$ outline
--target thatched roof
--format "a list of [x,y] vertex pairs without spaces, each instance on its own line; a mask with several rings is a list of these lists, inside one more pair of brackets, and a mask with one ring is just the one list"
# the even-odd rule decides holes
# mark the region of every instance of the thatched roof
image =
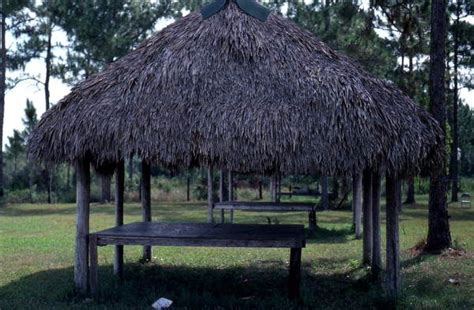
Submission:
[[29,140],[29,155],[39,160],[55,162],[70,162],[87,157],[96,162],[114,162],[133,154],[149,161],[175,166],[187,166],[194,162],[245,172],[267,172],[274,169],[294,173],[319,172],[331,175],[346,174],[371,166],[383,166],[393,172],[414,171],[428,161],[437,159],[437,150],[442,140],[439,127],[431,116],[391,84],[373,77],[347,57],[331,49],[312,34],[274,12],[264,22],[247,14],[232,1],[223,9],[205,20],[199,11],[187,15],[145,41],[135,50],[113,63],[108,68],[80,83],[64,98],[44,115]]

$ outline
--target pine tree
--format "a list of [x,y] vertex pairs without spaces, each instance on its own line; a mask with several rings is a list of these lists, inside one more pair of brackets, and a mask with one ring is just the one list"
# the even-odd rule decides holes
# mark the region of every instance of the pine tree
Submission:
[[7,158],[12,160],[14,169],[13,170],[13,175],[16,176],[18,172],[18,162],[19,158],[23,155],[25,151],[25,147],[24,146],[25,142],[22,134],[18,130],[14,130],[13,132],[13,136],[9,137],[8,138],[8,145],[6,145],[6,152]]
[[[449,41],[447,46],[449,50],[448,55],[452,55],[452,58],[447,60],[452,63],[453,72],[451,73],[453,82],[452,85],[452,105],[449,117],[452,136],[450,163],[451,197],[452,202],[458,201],[459,181],[459,165],[458,161],[459,137],[458,111],[459,103],[459,92],[460,88],[465,87],[470,89],[474,88],[472,81],[472,74],[466,74],[462,72],[470,72],[474,65],[472,50],[474,43],[474,25],[463,20],[466,17],[473,14],[474,8],[472,1],[464,0],[459,0],[449,6],[450,24],[448,30]],[[465,70],[459,70],[460,67]]]
[[[7,86],[6,81],[6,76],[7,68],[15,67],[15,62],[13,57],[11,59],[5,39],[7,31],[15,33],[18,27],[22,25],[28,17],[24,14],[23,9],[29,5],[31,1],[25,0],[4,0],[0,2],[0,40],[1,44],[0,49],[0,146],[3,146],[3,128],[4,118],[5,98],[5,94]],[[4,201],[4,177],[3,168],[4,164],[3,157],[3,152],[0,152],[0,205],[3,205]]]
[[[446,108],[445,85],[445,58],[446,54],[445,50],[446,28],[446,0],[433,0],[431,10],[430,76],[430,92],[431,112],[446,133]],[[451,238],[448,217],[447,203],[446,164],[440,161],[432,172],[430,180],[429,214],[428,223],[428,235],[425,250],[432,252],[438,252],[451,246]]]

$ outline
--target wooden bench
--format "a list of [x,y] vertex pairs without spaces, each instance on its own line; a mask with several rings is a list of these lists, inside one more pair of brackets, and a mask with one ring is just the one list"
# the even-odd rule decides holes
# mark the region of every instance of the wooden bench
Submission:
[[316,229],[316,204],[312,203],[305,203],[283,202],[278,203],[274,202],[249,202],[235,201],[233,202],[223,202],[215,203],[214,206],[215,209],[221,209],[221,223],[225,223],[225,217],[224,210],[230,210],[229,224],[233,222],[233,211],[236,210],[259,211],[277,212],[300,211],[308,211],[308,226],[311,233]]
[[[191,246],[220,247],[252,247],[275,248],[290,248],[290,264],[289,269],[288,292],[290,298],[295,298],[299,296],[300,269],[301,263],[301,251],[305,246],[304,225],[264,225],[228,224],[168,223],[146,222],[136,222],[100,231],[89,235],[90,268],[89,273],[89,282],[91,293],[96,295],[98,287],[98,246],[114,245],[122,247],[126,245],[169,246]],[[123,265],[123,257],[116,263]],[[118,270],[123,270],[121,265]]]

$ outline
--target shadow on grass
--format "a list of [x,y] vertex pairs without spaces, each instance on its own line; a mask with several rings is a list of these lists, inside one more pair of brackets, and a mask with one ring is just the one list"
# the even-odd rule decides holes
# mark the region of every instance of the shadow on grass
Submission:
[[[404,205],[402,210],[401,217],[408,219],[427,219],[428,215],[428,209],[427,205],[423,204],[414,204],[410,205]],[[448,212],[450,216],[450,221],[462,220],[463,221],[474,221],[474,207],[472,208],[462,207],[451,204],[448,207]]]
[[349,241],[353,239],[354,233],[351,227],[349,226],[341,228],[326,228],[318,226],[313,234],[310,235],[308,230],[307,233],[307,238],[306,240],[308,244],[317,243],[344,243]]
[[126,264],[124,280],[120,281],[112,275],[111,266],[101,266],[99,273],[100,288],[98,297],[93,301],[75,294],[72,288],[72,268],[48,270],[31,274],[0,288],[0,308],[8,309],[25,307],[36,308],[73,308],[101,309],[148,308],[158,297],[165,297],[174,301],[174,308],[190,308],[194,309],[211,308],[246,308],[259,309],[276,308],[281,309],[314,308],[338,309],[343,308],[360,309],[377,307],[380,303],[380,291],[372,286],[364,279],[354,280],[344,274],[314,274],[309,270],[310,266],[302,266],[301,298],[295,301],[287,299],[287,269],[280,261],[273,264],[263,266],[257,264],[249,267],[213,268],[182,266],[160,266],[153,263],[145,265],[138,264]]

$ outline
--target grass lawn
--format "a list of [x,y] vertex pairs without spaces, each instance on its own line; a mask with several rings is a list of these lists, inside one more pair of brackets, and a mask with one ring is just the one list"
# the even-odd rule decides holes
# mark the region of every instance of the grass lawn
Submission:
[[[12,309],[29,308],[34,309],[89,308],[101,309],[148,308],[159,296],[173,300],[175,308],[278,308],[365,309],[384,306],[383,292],[366,278],[367,270],[360,267],[362,242],[354,239],[351,230],[351,211],[334,211],[318,213],[319,229],[315,238],[309,240],[302,257],[302,292],[300,301],[289,301],[286,297],[287,270],[289,255],[289,249],[158,247],[153,249],[154,262],[145,265],[137,264],[142,248],[133,246],[125,247],[125,280],[119,283],[112,275],[112,246],[99,249],[101,296],[95,301],[75,295],[72,286],[72,269],[75,222],[75,208],[74,204],[40,205],[18,204],[0,209],[0,309]],[[426,237],[427,231],[426,197],[418,197],[424,204],[403,208],[400,230],[403,272],[403,291],[399,304],[400,308],[425,309],[474,309],[474,207],[470,209],[450,205],[452,237],[456,244],[467,250],[465,254],[457,252],[436,256],[417,256],[409,249]],[[153,203],[154,220],[174,222],[205,222],[206,212],[201,203]],[[307,225],[307,216],[304,212],[286,213],[264,213],[235,211],[235,223],[267,223],[267,216],[283,224],[300,223]],[[113,205],[91,204],[91,232],[113,226]],[[126,204],[125,222],[140,220],[139,204]]]

